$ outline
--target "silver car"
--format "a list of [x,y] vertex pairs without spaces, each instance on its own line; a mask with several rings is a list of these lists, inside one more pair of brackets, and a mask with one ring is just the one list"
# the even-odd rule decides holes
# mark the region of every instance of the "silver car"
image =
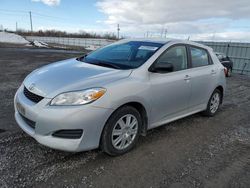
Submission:
[[225,89],[225,76],[224,69],[210,47],[188,41],[171,40],[135,39],[133,40],[122,40],[92,52],[82,57],[62,61],[39,68],[28,75],[16,93],[14,101],[15,107],[15,118],[19,126],[28,134],[44,145],[56,149],[74,152],[90,150],[100,147],[103,151],[111,155],[119,155],[131,150],[135,145],[140,135],[146,135],[148,130],[165,124],[192,114],[200,112],[208,116],[214,116],[222,102]]

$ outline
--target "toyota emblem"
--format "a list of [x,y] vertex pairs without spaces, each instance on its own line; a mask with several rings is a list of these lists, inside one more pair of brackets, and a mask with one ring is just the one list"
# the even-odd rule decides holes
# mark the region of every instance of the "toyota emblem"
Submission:
[[29,86],[29,90],[33,90],[35,88],[35,84],[33,83]]

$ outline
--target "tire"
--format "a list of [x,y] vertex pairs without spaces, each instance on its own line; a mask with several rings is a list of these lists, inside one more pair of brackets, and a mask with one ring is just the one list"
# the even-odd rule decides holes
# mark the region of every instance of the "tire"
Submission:
[[[131,150],[136,144],[140,135],[142,127],[142,119],[140,113],[134,108],[130,106],[123,106],[115,111],[110,117],[107,122],[103,130],[102,136],[101,139],[101,149],[106,153],[112,156],[115,156],[123,154]],[[130,123],[128,123],[129,121],[130,119]]]
[[226,75],[227,77],[231,77],[232,75],[232,68],[229,68]]
[[220,90],[216,89],[215,89],[210,98],[207,105],[207,109],[203,112],[203,115],[210,117],[214,116],[217,112],[219,108],[222,101],[222,94]]

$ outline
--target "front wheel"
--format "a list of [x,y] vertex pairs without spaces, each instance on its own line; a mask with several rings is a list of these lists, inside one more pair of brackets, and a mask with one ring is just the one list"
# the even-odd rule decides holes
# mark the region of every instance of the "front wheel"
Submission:
[[217,112],[221,103],[222,97],[222,92],[221,94],[220,90],[216,89],[215,90],[211,96],[209,100],[207,105],[207,109],[203,112],[204,115],[209,116],[214,116]]
[[135,145],[141,132],[142,122],[140,113],[134,108],[130,106],[125,106],[120,108],[111,115],[104,128],[101,140],[101,148],[102,150],[110,155],[114,156],[123,154],[127,152],[132,149]]

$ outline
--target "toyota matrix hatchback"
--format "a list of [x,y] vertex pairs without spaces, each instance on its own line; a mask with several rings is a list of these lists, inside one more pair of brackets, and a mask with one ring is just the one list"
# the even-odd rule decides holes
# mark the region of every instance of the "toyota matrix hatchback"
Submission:
[[161,41],[145,39],[141,40],[123,40],[99,49],[82,57],[62,61],[39,68],[27,76],[18,90],[14,98],[15,110],[15,119],[21,128],[40,143],[52,148],[67,151],[76,152],[94,149],[99,147],[109,155],[119,155],[131,150],[135,145],[140,135],[145,135],[148,130],[201,111],[206,115],[211,116],[215,115],[222,101],[225,89],[225,78],[224,69],[212,49],[206,46],[188,41],[171,40]]

